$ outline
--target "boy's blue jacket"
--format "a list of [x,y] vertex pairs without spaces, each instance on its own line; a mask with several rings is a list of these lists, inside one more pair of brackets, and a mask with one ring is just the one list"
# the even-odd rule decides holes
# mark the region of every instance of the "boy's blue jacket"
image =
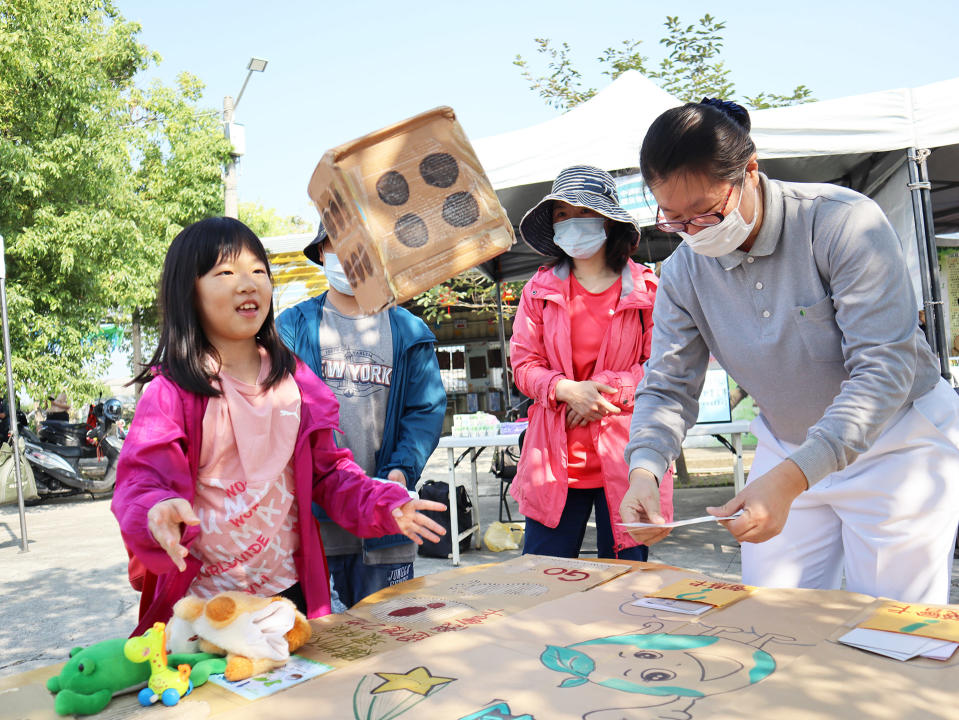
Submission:
[[[447,400],[434,347],[436,340],[423,321],[402,308],[394,307],[388,310],[393,342],[393,371],[387,406],[382,443],[375,457],[376,469],[375,476],[385,478],[392,469],[399,468],[407,478],[408,490],[414,488],[430,455],[436,448],[442,429]],[[322,368],[319,328],[327,296],[325,291],[284,311],[277,319],[278,333],[289,348],[319,376]],[[403,535],[397,534],[380,538],[364,539],[366,549],[380,548],[411,541]],[[320,519],[329,520],[321,510]],[[314,505],[314,514],[320,508]]]

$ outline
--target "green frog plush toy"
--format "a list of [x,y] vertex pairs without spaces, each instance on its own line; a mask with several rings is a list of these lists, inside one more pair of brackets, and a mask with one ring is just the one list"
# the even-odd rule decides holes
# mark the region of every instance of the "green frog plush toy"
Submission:
[[[150,675],[150,663],[133,663],[125,657],[124,648],[127,638],[116,638],[101,642],[86,648],[76,647],[70,651],[70,659],[58,675],[47,680],[47,688],[55,694],[55,710],[60,715],[88,715],[98,713],[106,707],[115,693],[146,683]],[[190,678],[195,687],[205,683],[210,674],[223,672],[227,663],[222,656],[204,653],[168,655],[168,665],[175,667],[180,664],[188,664],[192,666]]]

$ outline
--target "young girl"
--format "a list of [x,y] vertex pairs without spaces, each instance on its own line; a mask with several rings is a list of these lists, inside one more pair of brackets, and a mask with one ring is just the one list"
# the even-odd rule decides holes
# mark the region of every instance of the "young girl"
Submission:
[[[535,401],[529,412],[530,421],[512,490],[526,519],[525,553],[577,558],[590,514],[595,506],[599,558],[647,559],[647,546],[639,545],[619,524],[619,504],[627,489],[627,467],[623,452],[627,441],[635,390],[643,377],[642,363],[648,360],[657,280],[654,273],[628,259],[639,237],[633,218],[619,205],[614,179],[605,171],[591,166],[574,166],[561,171],[548,195],[526,214],[519,226],[523,240],[539,253],[552,258],[552,266],[541,268],[524,288],[513,326],[511,358],[517,388]],[[664,514],[671,515],[672,482],[667,475],[659,489]]]
[[338,423],[338,405],[331,391],[283,345],[274,327],[272,284],[266,252],[256,235],[238,220],[213,217],[183,229],[168,249],[161,280],[162,334],[150,366],[135,379],[147,384],[120,457],[112,506],[131,557],[131,578],[142,582],[139,633],[157,621],[168,621],[174,603],[187,593],[208,597],[225,590],[243,590],[260,595],[286,595],[312,618],[330,613],[329,574],[310,503],[318,502],[339,525],[362,537],[402,532],[420,545],[422,536],[435,541],[444,530],[417,510],[443,510],[443,504],[410,498],[404,486],[365,477],[348,450],[336,448],[333,432]]

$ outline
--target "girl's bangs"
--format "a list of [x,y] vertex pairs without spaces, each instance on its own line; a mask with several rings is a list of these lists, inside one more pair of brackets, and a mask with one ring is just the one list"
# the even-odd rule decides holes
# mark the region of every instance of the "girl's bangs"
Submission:
[[212,269],[215,265],[224,260],[233,260],[245,249],[249,250],[265,265],[269,277],[272,278],[269,260],[264,247],[258,237],[248,228],[240,223],[231,223],[229,229],[224,228],[225,232],[207,234],[201,238],[200,245],[197,249],[197,277],[204,275]]

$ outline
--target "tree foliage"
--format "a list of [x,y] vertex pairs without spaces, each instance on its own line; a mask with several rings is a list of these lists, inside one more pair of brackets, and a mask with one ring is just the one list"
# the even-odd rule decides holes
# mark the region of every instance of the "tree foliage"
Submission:
[[308,233],[314,231],[313,226],[300,216],[281,216],[275,209],[266,207],[254,202],[243,202],[238,205],[238,219],[247,225],[259,238],[296,234]]
[[157,83],[141,90],[133,79],[159,58],[137,39],[139,25],[125,20],[108,0],[0,0],[0,199],[0,232],[6,241],[12,352],[15,376],[35,398],[63,388],[77,397],[95,392],[95,378],[106,361],[107,339],[100,330],[104,322],[128,326],[131,316],[149,317],[163,255],[169,241],[186,223],[222,211],[220,166],[229,152],[214,113],[197,107],[203,84],[190,74],[182,74],[173,89]]
[[[426,322],[438,324],[449,318],[454,311],[491,312],[497,311],[495,284],[477,271],[470,270],[417,296],[412,303],[417,312]],[[501,288],[504,317],[510,318],[515,314],[517,302],[523,287],[523,282],[504,282]]]
[[[597,60],[603,68],[603,74],[614,80],[627,70],[637,70],[683,102],[698,101],[705,96],[734,99],[736,94],[730,71],[720,57],[724,44],[722,32],[727,24],[706,13],[696,24],[683,24],[678,16],[667,16],[664,22],[666,33],[659,41],[668,53],[654,66],[641,51],[641,41],[625,40],[604,50]],[[534,75],[529,63],[521,54],[513,61],[530,85],[549,105],[561,110],[567,110],[593,97],[598,89],[583,86],[582,73],[576,68],[570,57],[571,48],[565,41],[556,47],[549,38],[535,38],[536,50],[546,61],[546,74]],[[789,94],[762,92],[755,96],[741,98],[743,103],[755,109],[796,104],[812,100],[812,91],[804,85],[799,85]]]

